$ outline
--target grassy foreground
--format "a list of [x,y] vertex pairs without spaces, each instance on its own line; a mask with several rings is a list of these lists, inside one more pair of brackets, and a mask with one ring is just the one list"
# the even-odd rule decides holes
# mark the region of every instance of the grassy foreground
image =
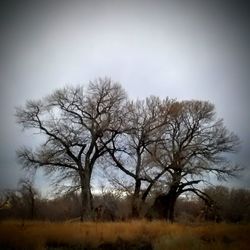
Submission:
[[0,249],[55,249],[59,250],[74,249],[110,249],[124,249],[128,250],[133,249],[155,250],[180,249],[237,249],[250,249],[250,225],[216,224],[205,224],[193,225],[171,224],[161,221],[148,222],[143,220],[141,221],[102,223],[89,222],[83,223],[76,222],[72,223],[32,222],[28,221],[24,222],[20,221],[8,221],[0,222]]

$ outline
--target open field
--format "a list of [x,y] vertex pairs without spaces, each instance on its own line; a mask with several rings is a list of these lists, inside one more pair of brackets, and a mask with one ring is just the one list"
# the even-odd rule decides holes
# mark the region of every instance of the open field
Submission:
[[250,225],[216,224],[192,224],[188,225],[178,224],[171,224],[160,221],[146,222],[148,221],[141,221],[102,223],[89,222],[81,223],[76,222],[72,223],[63,223],[20,221],[4,221],[0,223],[0,249],[40,249],[56,249],[60,250],[73,249],[127,249],[141,249],[148,250],[153,249],[157,250],[174,249],[225,249],[229,250],[234,249],[249,249],[250,243]]

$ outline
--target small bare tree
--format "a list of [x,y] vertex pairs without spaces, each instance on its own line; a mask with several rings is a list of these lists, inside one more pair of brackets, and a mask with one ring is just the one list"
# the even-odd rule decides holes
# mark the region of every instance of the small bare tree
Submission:
[[9,203],[10,197],[7,195],[5,195],[1,194],[0,201],[0,210],[3,209],[5,209],[9,207],[10,206]]
[[57,176],[59,181],[70,180],[74,186],[81,189],[81,201],[82,205],[81,214],[81,219],[89,217],[92,207],[92,199],[90,183],[94,166],[99,158],[103,156],[107,151],[106,146],[116,134],[114,129],[122,114],[120,111],[122,104],[126,98],[126,94],[118,83],[113,83],[110,79],[105,78],[90,83],[86,89],[82,87],[67,87],[57,90],[52,94],[41,100],[35,101],[27,101],[25,107],[17,108],[16,114],[18,123],[25,129],[32,129],[43,135],[44,143],[34,150],[25,147],[17,151],[18,158],[25,168],[35,168],[42,167],[47,174],[53,174]]
[[32,220],[35,218],[36,212],[36,199],[38,195],[38,191],[35,188],[31,180],[29,179],[21,179],[19,183],[20,187],[20,188],[18,191],[21,195],[24,206],[26,206],[28,210],[28,218]]

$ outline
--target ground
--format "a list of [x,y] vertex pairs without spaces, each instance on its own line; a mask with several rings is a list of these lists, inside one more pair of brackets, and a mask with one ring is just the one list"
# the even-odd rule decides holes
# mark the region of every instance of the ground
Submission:
[[250,239],[249,240],[250,230],[250,224],[244,224],[240,225],[219,223],[221,224],[208,223],[194,224],[171,224],[161,221],[154,221],[150,222],[141,220],[140,221],[120,222],[83,222],[85,223],[75,222],[71,223],[65,222],[64,223],[20,221],[2,221],[0,224],[0,249],[35,249],[39,250],[46,249],[62,250],[71,249],[82,249],[89,250],[100,249],[104,250],[121,249],[127,250],[134,249],[148,250],[183,249],[220,249],[225,249],[229,250],[234,249],[249,249]]

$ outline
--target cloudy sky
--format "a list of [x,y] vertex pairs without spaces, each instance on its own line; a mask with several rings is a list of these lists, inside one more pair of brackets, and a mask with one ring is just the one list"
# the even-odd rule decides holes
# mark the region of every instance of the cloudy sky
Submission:
[[[250,131],[250,103],[249,99],[250,89],[250,54],[249,7],[246,1],[185,0],[181,1],[175,0],[139,0],[61,1],[10,1],[1,1],[0,12],[0,173],[0,189],[15,187],[22,172],[16,160],[15,150],[22,145],[35,145],[38,140],[36,136],[23,132],[15,123],[15,107],[24,104],[27,99],[37,99],[66,84],[83,84],[98,77],[108,76],[122,84],[131,98],[142,98],[151,95],[181,99],[195,99],[208,100],[215,104],[218,116],[223,118],[227,127],[238,135],[242,142],[241,150],[233,159],[247,169],[240,179],[231,181],[233,186],[250,188]],[[36,181],[40,187],[46,186],[47,180],[38,175]]]

